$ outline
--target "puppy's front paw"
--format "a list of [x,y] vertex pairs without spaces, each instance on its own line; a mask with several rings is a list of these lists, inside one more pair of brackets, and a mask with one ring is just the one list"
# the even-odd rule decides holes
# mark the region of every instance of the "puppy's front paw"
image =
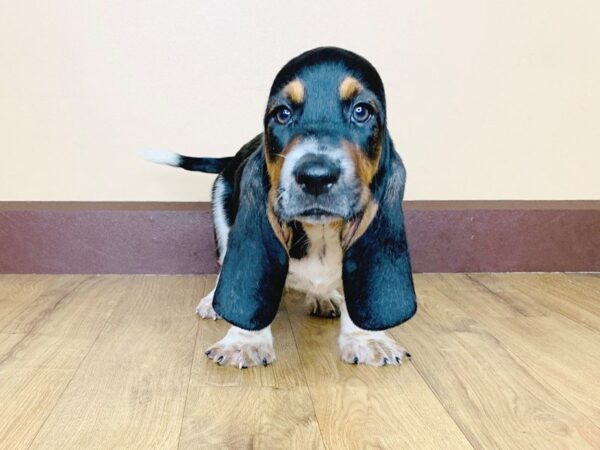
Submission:
[[324,296],[319,296],[311,294],[307,294],[306,298],[306,302],[311,315],[326,318],[336,318],[340,316],[340,310],[341,304],[344,300],[343,296],[336,291],[331,294]]
[[241,369],[261,365],[266,366],[275,360],[272,336],[269,328],[256,332],[243,330],[235,327],[232,327],[224,338],[209,348],[205,353],[211,360],[219,365],[229,365],[237,367]]
[[211,319],[216,320],[221,318],[216,312],[213,308],[212,303],[213,305],[213,293],[211,292],[210,294],[200,300],[199,304],[196,308],[196,312],[201,318],[206,319]]
[[387,336],[384,332],[375,332],[359,331],[357,332],[345,333],[340,335],[339,342],[342,360],[347,363],[354,364],[364,364],[378,367],[386,365],[397,365],[402,363],[405,357],[410,357],[409,353],[392,339]]

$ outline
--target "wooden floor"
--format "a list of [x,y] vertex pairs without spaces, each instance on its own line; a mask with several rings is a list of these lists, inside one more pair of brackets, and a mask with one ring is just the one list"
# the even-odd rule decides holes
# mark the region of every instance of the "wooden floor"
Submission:
[[127,276],[0,276],[0,449],[13,448],[217,448],[311,449],[316,448],[445,448],[600,448],[600,275],[535,274],[465,274],[447,275],[416,275],[419,309],[415,318],[391,332],[413,355],[412,360],[398,367],[370,368],[342,364],[337,354],[337,321],[307,317],[301,304],[287,297],[274,324],[277,359],[273,366],[246,370],[218,367],[206,359],[202,351],[225,334],[226,323],[200,320],[193,313],[198,299],[214,285],[215,277]]

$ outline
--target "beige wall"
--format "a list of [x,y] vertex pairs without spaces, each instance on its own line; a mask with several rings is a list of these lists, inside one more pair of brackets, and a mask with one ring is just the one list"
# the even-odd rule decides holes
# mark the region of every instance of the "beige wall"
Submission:
[[346,47],[366,56],[380,70],[388,92],[390,130],[409,171],[408,199],[600,199],[600,2],[555,0],[359,1],[270,2],[198,1],[75,1],[40,2],[2,0],[0,8],[0,200],[207,200],[212,176],[151,165],[140,160],[136,152],[144,148],[163,148],[196,155],[228,155],[259,131],[268,88],[277,70],[290,58],[304,50],[324,44]]

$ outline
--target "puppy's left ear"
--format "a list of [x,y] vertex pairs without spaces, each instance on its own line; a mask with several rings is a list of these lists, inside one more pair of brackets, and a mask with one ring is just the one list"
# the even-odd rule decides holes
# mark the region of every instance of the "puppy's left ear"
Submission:
[[372,183],[373,200],[377,206],[375,215],[365,231],[345,252],[343,263],[343,279],[344,293],[349,314],[354,324],[363,329],[372,330],[383,330],[397,325],[411,318],[416,312],[417,306],[405,229],[402,206],[405,178],[405,169],[388,136],[383,150],[379,170]]
[[249,330],[260,330],[271,324],[278,310],[288,270],[288,254],[275,234],[267,216],[268,180],[262,147],[259,147],[249,159],[243,170],[240,188],[239,208],[233,225],[229,233],[227,249],[214,297],[213,304],[214,310],[227,321],[238,327]]

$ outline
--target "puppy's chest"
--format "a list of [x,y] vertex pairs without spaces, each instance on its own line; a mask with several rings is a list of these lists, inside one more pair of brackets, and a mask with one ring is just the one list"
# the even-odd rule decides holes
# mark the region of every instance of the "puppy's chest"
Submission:
[[290,250],[291,255],[287,280],[287,286],[300,291],[326,295],[341,285],[341,275],[343,254],[340,242],[339,229],[328,225],[319,226],[306,226],[296,229],[296,234]]

